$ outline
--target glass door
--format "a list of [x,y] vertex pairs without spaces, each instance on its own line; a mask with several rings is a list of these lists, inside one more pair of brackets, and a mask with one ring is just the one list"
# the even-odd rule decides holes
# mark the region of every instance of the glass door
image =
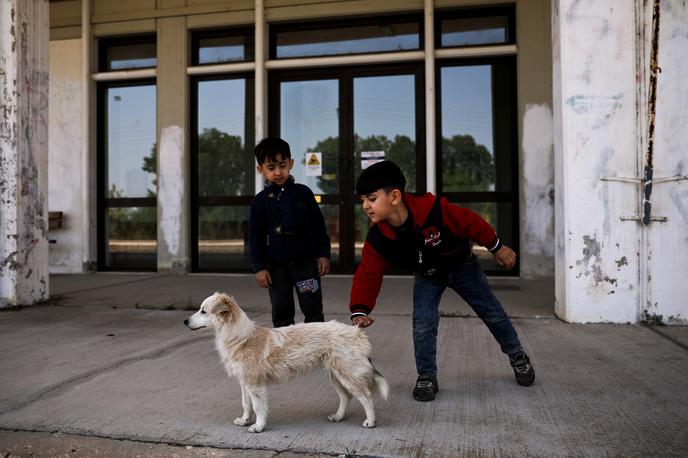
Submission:
[[295,163],[293,174],[297,182],[310,186],[320,204],[332,243],[332,266],[334,272],[353,273],[358,262],[368,227],[368,222],[354,193],[354,184],[364,165],[370,163],[371,157],[392,160],[399,164],[407,178],[409,192],[425,191],[424,164],[419,147],[423,142],[423,105],[417,101],[422,91],[421,68],[415,65],[402,67],[333,69],[304,72],[289,72],[272,74],[270,86],[271,113],[279,113],[279,119],[271,118],[269,129],[271,135],[281,137],[289,143]]

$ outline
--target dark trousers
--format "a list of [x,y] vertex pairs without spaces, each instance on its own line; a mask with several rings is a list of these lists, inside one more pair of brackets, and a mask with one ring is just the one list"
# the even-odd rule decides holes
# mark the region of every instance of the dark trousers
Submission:
[[505,354],[511,355],[520,351],[522,347],[511,322],[500,303],[494,295],[488,283],[485,274],[474,255],[468,261],[443,277],[424,277],[416,275],[414,285],[413,334],[415,357],[418,374],[436,375],[437,371],[436,360],[436,348],[439,319],[438,306],[444,290],[449,287],[459,294],[471,307],[487,327]]
[[307,260],[305,261],[296,261],[289,264],[270,265],[269,270],[272,282],[269,292],[272,308],[272,319],[274,327],[288,326],[294,324],[295,308],[293,293],[296,288],[300,308],[305,317],[305,322],[324,322],[321,282],[317,268],[316,260]]

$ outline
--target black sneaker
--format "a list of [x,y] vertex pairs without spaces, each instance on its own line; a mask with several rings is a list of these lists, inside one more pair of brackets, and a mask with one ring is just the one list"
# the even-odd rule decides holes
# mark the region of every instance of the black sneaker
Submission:
[[531,386],[535,377],[535,373],[528,356],[525,352],[517,354],[513,357],[510,357],[510,363],[514,371],[517,383],[522,386]]
[[420,375],[417,380],[413,392],[413,396],[415,400],[424,402],[431,401],[435,399],[435,395],[438,391],[438,387],[437,380],[435,376],[425,375]]

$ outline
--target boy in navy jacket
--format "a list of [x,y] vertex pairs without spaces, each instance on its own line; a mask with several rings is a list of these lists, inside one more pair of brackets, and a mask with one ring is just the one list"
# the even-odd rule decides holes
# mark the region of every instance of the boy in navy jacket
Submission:
[[363,327],[370,326],[375,320],[370,316],[381,287],[385,270],[392,265],[415,272],[413,308],[413,338],[418,377],[413,393],[414,399],[421,401],[433,401],[438,390],[437,380],[436,347],[439,318],[438,306],[444,290],[448,287],[454,290],[467,302],[486,325],[508,358],[520,385],[527,386],[533,383],[535,374],[528,356],[523,349],[511,322],[491,290],[486,278],[471,249],[473,241],[489,249],[500,266],[511,268],[515,265],[516,255],[510,248],[502,244],[491,226],[476,213],[449,203],[445,198],[438,198],[430,193],[417,197],[404,193],[405,179],[399,167],[387,160],[370,166],[362,172],[356,185],[356,192],[362,199],[364,211],[374,224],[368,234],[363,248],[361,262],[354,276],[350,301],[351,318],[354,324]]
[[329,273],[330,239],[327,233],[323,216],[312,192],[307,186],[295,183],[290,173],[294,164],[288,143],[279,138],[265,138],[254,149],[258,171],[265,178],[267,186],[252,200],[249,223],[249,235],[250,257],[258,285],[268,289],[272,307],[272,320],[275,327],[294,325],[295,307],[292,293],[296,287],[299,304],[307,322],[324,321],[321,284],[321,277]]

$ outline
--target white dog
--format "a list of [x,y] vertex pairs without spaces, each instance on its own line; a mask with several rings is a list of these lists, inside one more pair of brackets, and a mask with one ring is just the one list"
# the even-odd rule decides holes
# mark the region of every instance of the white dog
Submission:
[[249,425],[252,407],[256,414],[256,422],[249,427],[249,432],[260,432],[264,429],[267,418],[267,384],[283,382],[317,367],[325,368],[339,396],[339,407],[336,413],[328,416],[328,421],[339,422],[345,417],[350,397],[355,396],[365,408],[366,418],[362,426],[372,428],[376,423],[373,398],[376,392],[385,400],[389,392],[389,387],[385,379],[373,366],[370,358],[371,348],[368,338],[360,328],[336,322],[300,324],[274,329],[257,326],[239,307],[231,296],[219,292],[203,300],[199,310],[183,322],[192,330],[211,326],[215,328],[216,347],[228,374],[237,377],[241,385],[243,414],[233,422],[238,426]]

